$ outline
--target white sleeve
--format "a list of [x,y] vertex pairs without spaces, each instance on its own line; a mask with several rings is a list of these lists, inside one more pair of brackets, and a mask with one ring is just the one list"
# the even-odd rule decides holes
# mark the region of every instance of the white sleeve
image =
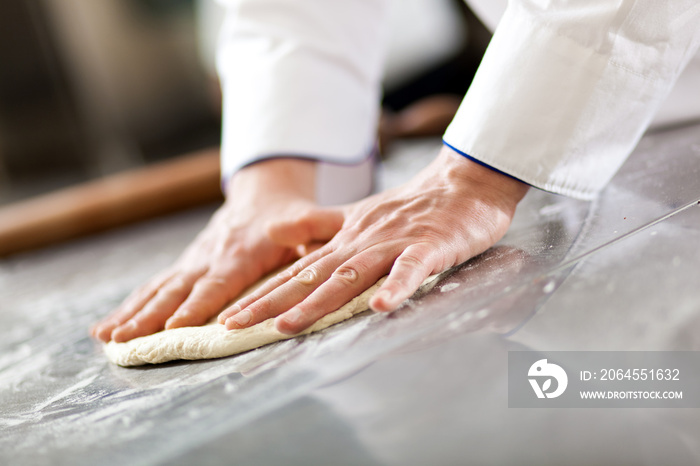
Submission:
[[461,153],[541,189],[583,199],[591,199],[606,185],[635,146],[680,73],[700,45],[700,4],[695,0],[550,0],[511,1],[495,33],[475,78],[457,114],[445,133],[444,142]]
[[371,164],[368,160],[374,150],[378,117],[387,1],[383,0],[330,1],[326,0],[221,0],[229,9],[220,39],[217,63],[223,94],[222,174],[225,180],[242,167],[263,159],[281,157],[301,157],[339,164],[341,168],[321,169],[322,174],[333,173],[343,179],[342,166],[368,166],[371,174]]

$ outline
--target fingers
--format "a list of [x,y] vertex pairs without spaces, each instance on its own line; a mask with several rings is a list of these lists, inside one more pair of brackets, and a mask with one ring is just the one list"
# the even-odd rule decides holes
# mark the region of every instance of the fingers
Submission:
[[325,242],[331,239],[342,227],[344,220],[344,215],[342,210],[338,208],[329,208],[327,209],[314,209],[309,211],[300,217],[293,220],[276,222],[269,225],[267,232],[269,237],[279,245],[293,247],[299,245],[304,245],[313,242]]
[[165,329],[202,325],[206,322],[239,294],[249,281],[241,270],[239,263],[239,267],[234,267],[230,273],[225,274],[209,273],[200,278],[195,284],[191,292],[187,298],[171,317],[165,323]]
[[390,254],[370,249],[351,258],[335,269],[329,279],[322,284],[304,300],[276,318],[275,323],[277,330],[286,334],[296,334],[306,329],[322,317],[336,310],[367,289],[387,272],[393,259]]
[[232,329],[248,327],[278,315],[305,299],[310,294],[321,284],[327,280],[338,266],[342,264],[344,258],[336,254],[328,254],[297,272],[288,280],[254,301],[244,306],[241,302],[225,320],[226,329]]
[[202,274],[191,274],[187,275],[177,275],[160,287],[152,298],[145,305],[142,309],[137,312],[128,320],[114,329],[111,334],[111,340],[120,343],[142,336],[154,333],[163,329],[166,321],[184,301],[190,293],[195,282]]
[[114,329],[130,319],[135,313],[142,309],[147,302],[151,300],[161,286],[174,275],[172,272],[167,272],[155,278],[144,286],[131,293],[113,313],[92,327],[91,332],[92,336],[104,342],[108,342]]
[[413,244],[396,258],[396,252],[386,246],[375,246],[355,255],[350,251],[333,251],[321,257],[307,257],[299,261],[290,269],[267,283],[253,295],[242,300],[233,307],[220,315],[219,322],[226,325],[227,329],[246,328],[276,316],[276,327],[281,333],[292,334],[299,333],[327,314],[339,308],[368,288],[391,269],[390,275],[370,303],[370,307],[375,311],[386,312],[396,309],[403,301],[413,295],[425,279],[435,271],[438,257],[434,248],[421,244]]
[[394,310],[405,300],[415,293],[426,278],[436,271],[436,249],[417,243],[410,246],[396,259],[389,275],[385,281],[369,302],[370,308],[377,312],[389,312]]
[[225,310],[219,315],[218,320],[219,324],[225,324],[228,318],[246,308],[259,299],[276,289],[290,280],[311,264],[323,257],[332,251],[331,246],[326,246],[300,259],[285,270],[269,280],[252,293],[236,302],[234,305]]

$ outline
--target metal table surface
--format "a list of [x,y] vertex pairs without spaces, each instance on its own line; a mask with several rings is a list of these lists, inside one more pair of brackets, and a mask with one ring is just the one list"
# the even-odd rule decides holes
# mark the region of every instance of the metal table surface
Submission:
[[[612,464],[617,465],[700,464],[700,417],[695,409],[508,409],[507,392],[507,355],[509,350],[700,350],[700,301],[697,266],[700,261],[700,125],[648,134],[604,193],[595,202],[583,202],[532,190],[521,204],[509,233],[496,247],[463,265],[425,296],[388,315],[363,314],[320,333],[271,345],[231,358],[126,369],[107,363],[99,345],[87,338],[87,326],[108,311],[134,287],[171,262],[206,221],[212,209],[200,209],[56,247],[0,261],[0,464],[335,464],[401,465],[446,464]],[[439,141],[406,144],[385,165],[381,180],[385,186],[400,182],[435,153]]]

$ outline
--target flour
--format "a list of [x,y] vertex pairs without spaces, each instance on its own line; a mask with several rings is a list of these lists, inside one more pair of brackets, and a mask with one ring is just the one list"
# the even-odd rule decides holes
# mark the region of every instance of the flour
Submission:
[[[147,336],[141,337],[122,343],[109,342],[103,346],[109,360],[121,366],[135,366],[147,364],[156,364],[174,360],[191,360],[220,358],[240,353],[272,343],[319,331],[369,309],[368,302],[384,281],[385,276],[364,292],[337,310],[323,317],[309,328],[297,335],[287,335],[276,330],[272,318],[246,329],[228,330],[214,319],[204,326],[169,329]],[[424,281],[417,293],[423,293],[431,288],[437,281],[440,275],[433,275]],[[250,292],[256,287],[251,287]]]

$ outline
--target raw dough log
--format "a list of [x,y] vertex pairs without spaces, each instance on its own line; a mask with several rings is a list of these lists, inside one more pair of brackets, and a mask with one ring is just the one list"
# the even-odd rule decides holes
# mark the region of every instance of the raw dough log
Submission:
[[[269,319],[249,328],[238,330],[228,330],[214,319],[204,326],[179,328],[166,330],[147,336],[136,338],[124,343],[109,342],[103,346],[109,360],[121,366],[133,366],[163,363],[168,361],[185,359],[190,360],[220,358],[240,353],[275,342],[319,331],[369,309],[368,302],[383,282],[384,278],[337,310],[323,317],[309,328],[297,335],[288,335],[278,332],[274,326],[274,319]],[[429,276],[423,283],[417,293],[424,293],[433,287],[442,274]],[[257,286],[253,286],[246,292],[251,293]]]

